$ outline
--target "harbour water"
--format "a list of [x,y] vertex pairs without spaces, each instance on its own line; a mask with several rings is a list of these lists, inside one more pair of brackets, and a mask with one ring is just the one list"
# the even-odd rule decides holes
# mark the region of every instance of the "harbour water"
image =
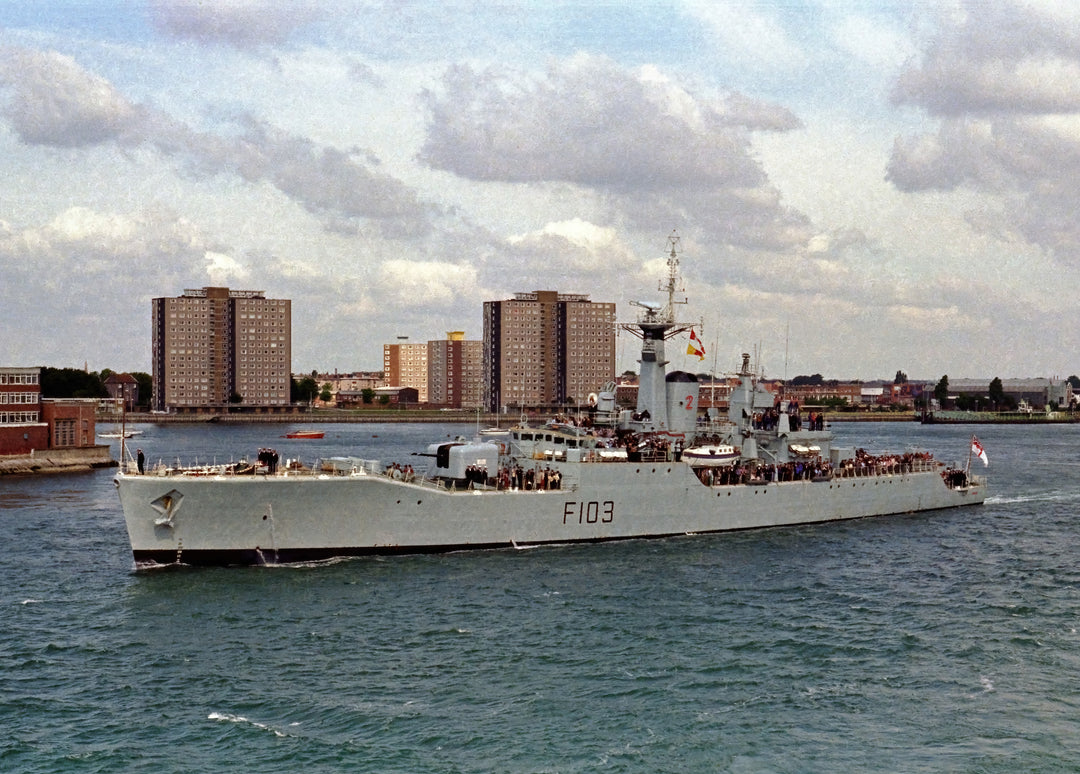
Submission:
[[[1080,429],[1073,425],[967,427],[886,423],[836,426],[838,443],[882,451],[918,446],[963,464],[973,428],[990,456],[990,498],[980,507],[833,524],[710,536],[512,551],[359,559],[310,566],[134,572],[110,470],[56,477],[0,479],[0,772],[211,772],[215,771],[394,772],[1051,772],[1080,770],[1080,576],[1076,522],[1080,498]],[[284,458],[346,454],[405,462],[430,439],[471,432],[471,426],[329,425],[319,442],[280,439],[290,426],[144,426],[135,440],[150,460],[229,461],[273,445]]]

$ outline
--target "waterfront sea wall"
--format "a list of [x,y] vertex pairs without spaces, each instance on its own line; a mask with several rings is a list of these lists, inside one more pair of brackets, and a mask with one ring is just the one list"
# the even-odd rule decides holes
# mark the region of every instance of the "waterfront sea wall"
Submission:
[[[504,428],[517,423],[519,415],[478,414],[474,411],[436,411],[418,410],[326,411],[291,414],[228,413],[172,414],[128,413],[125,420],[128,425],[144,423],[165,425],[214,424],[302,424],[325,423],[442,423],[479,422],[485,426],[494,425],[498,421]],[[120,422],[119,418],[105,417],[98,420]],[[539,421],[540,416],[530,416],[530,422]]]
[[[520,414],[477,413],[469,410],[450,411],[414,409],[400,410],[386,409],[349,411],[320,410],[308,413],[288,414],[231,413],[175,414],[128,413],[125,420],[129,424],[146,423],[168,425],[206,424],[295,424],[340,423],[478,423],[485,427],[497,425],[505,428],[519,423]],[[913,412],[826,412],[826,422],[911,422],[917,418]],[[541,424],[554,415],[545,413],[528,413],[529,424]],[[99,417],[101,422],[120,422],[120,417]]]
[[113,460],[108,445],[97,445],[93,447],[33,450],[29,455],[0,456],[0,475],[19,475],[52,473],[83,472],[99,468],[117,466],[117,462]]
[[[128,413],[125,421],[130,424],[143,423],[167,425],[214,424],[304,424],[333,423],[477,423],[485,427],[498,425],[505,428],[518,424],[521,417],[518,413],[497,414],[491,413],[478,413],[474,410],[392,409],[345,410],[320,409],[293,413],[192,413],[178,414]],[[940,424],[1067,424],[1080,422],[1080,414],[1067,412],[1024,414],[1013,412],[980,412],[938,411],[924,422]],[[826,423],[871,422],[914,422],[923,418],[915,411],[864,411],[826,411],[825,418]],[[542,424],[555,415],[550,413],[529,412],[528,419],[533,426]],[[121,416],[98,416],[98,421],[120,423]]]

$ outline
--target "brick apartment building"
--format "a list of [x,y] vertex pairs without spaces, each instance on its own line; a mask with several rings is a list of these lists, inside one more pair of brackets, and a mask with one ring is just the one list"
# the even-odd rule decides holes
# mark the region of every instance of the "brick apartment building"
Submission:
[[291,300],[266,299],[263,291],[237,290],[221,287],[205,287],[197,290],[185,290],[181,297],[155,298],[152,302],[153,340],[153,385],[152,408],[161,411],[195,410],[236,405],[243,409],[270,410],[289,406],[291,401]]
[[538,290],[530,293],[517,293],[513,299],[484,302],[484,366],[485,404],[491,412],[503,407],[556,406],[571,402],[585,403],[589,395],[615,376],[615,303],[593,302],[585,295]]
[[383,373],[386,387],[411,387],[417,390],[420,403],[428,403],[428,343],[411,343],[403,341],[399,344],[383,344]]
[[447,339],[428,341],[428,381],[427,397],[430,404],[448,408],[480,408],[483,404],[483,342],[479,340],[466,340],[463,331],[447,332]]

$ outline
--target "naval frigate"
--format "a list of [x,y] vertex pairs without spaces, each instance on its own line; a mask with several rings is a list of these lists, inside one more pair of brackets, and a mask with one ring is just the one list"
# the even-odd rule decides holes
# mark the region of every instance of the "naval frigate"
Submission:
[[244,463],[195,467],[156,467],[141,473],[125,464],[115,478],[136,567],[293,563],[360,555],[490,549],[690,535],[901,514],[979,504],[986,498],[986,480],[920,452],[877,454],[838,446],[820,416],[803,416],[795,402],[779,400],[764,387],[744,353],[724,416],[699,412],[700,384],[692,374],[668,370],[664,344],[692,326],[676,321],[679,287],[677,235],[670,238],[665,304],[637,302],[638,319],[620,326],[642,340],[636,408],[619,409],[611,382],[596,393],[586,422],[554,421],[535,427],[523,421],[498,442],[482,437],[432,444],[421,454],[429,463],[424,470],[352,457],[331,457],[309,468]]

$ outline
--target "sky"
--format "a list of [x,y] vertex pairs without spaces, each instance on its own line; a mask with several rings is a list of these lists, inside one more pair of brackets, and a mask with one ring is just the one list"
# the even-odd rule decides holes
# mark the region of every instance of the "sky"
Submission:
[[[658,301],[671,234],[677,235],[686,302],[677,317],[697,324],[707,359],[686,357],[681,339],[668,345],[673,368],[730,373],[748,351],[771,379],[818,373],[837,379],[890,379],[900,369],[913,379],[1063,377],[1080,372],[1080,325],[1074,321],[1080,272],[1080,5],[1052,0],[738,0],[462,2],[458,0],[105,0],[0,2],[0,365],[151,371],[151,299],[221,285],[292,300],[293,372],[380,370],[383,343],[443,339],[449,330],[482,339],[482,303],[536,290],[558,290],[616,303],[620,320],[634,322],[633,300]],[[618,370],[636,368],[638,341],[624,332],[617,339]]]

